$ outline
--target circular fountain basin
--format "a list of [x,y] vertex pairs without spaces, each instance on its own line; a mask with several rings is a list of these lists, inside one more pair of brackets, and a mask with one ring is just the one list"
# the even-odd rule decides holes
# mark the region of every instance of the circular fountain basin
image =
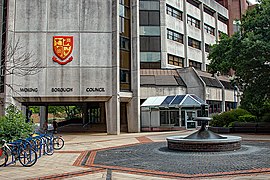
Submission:
[[241,148],[241,140],[242,138],[238,136],[226,136],[225,135],[221,136],[225,138],[221,139],[186,139],[185,140],[186,136],[173,136],[165,138],[167,139],[168,148],[172,150],[184,151],[203,152],[211,152],[226,151],[230,151],[237,150]]

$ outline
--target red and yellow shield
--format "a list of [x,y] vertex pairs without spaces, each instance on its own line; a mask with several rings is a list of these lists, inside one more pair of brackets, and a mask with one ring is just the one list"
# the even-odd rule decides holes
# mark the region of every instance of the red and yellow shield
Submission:
[[73,57],[69,57],[72,52],[73,48],[73,36],[54,36],[53,39],[53,48],[55,55],[60,59],[57,59],[54,55],[52,59],[56,62],[62,65],[66,64],[72,61]]

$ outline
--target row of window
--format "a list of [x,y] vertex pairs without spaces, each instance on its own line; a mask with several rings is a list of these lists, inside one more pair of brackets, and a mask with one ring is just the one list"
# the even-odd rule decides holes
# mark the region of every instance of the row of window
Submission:
[[[172,29],[167,29],[167,39],[168,39],[181,43],[183,43],[183,39],[184,35],[175,31],[171,30]],[[199,49],[201,49],[200,45],[201,47],[200,41],[198,41],[194,39],[189,37],[189,46]],[[206,52],[209,52],[209,46],[210,45],[206,44]]]
[[[181,34],[170,29],[167,29],[167,39],[169,39],[183,44],[183,37],[185,37]],[[189,37],[188,38],[188,45],[192,47],[197,49],[201,49],[201,42]],[[207,44],[205,44],[205,51],[209,53],[210,49],[210,46]],[[141,45],[143,45],[142,43]]]
[[[180,20],[183,20],[183,13],[180,11],[176,9],[171,6],[168,5],[167,4],[166,9],[167,14]],[[187,23],[199,29],[200,29],[200,20],[197,19],[193,17],[188,15],[187,18]],[[215,28],[212,27],[206,24],[204,24],[205,31],[210,34],[213,35],[214,35]]]
[[[183,57],[179,57],[174,55],[168,54],[168,64],[175,65],[175,66],[184,67],[184,59]],[[193,67],[199,70],[201,70],[202,66],[202,63],[194,61],[189,59],[189,67]]]

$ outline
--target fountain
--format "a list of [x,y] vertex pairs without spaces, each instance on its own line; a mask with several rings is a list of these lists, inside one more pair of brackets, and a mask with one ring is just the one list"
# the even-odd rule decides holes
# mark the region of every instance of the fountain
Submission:
[[167,140],[168,148],[172,150],[185,151],[196,151],[201,152],[226,151],[230,151],[237,150],[241,148],[241,137],[235,136],[231,136],[219,135],[211,131],[206,128],[207,122],[208,122],[213,118],[205,117],[198,117],[194,119],[196,120],[194,121],[201,121],[201,128],[197,131],[187,136],[177,136],[167,137]]

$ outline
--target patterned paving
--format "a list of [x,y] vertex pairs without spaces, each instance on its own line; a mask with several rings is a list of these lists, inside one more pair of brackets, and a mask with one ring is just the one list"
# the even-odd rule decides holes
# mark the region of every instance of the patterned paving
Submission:
[[228,152],[179,152],[168,150],[165,142],[160,142],[152,143],[149,140],[148,143],[131,145],[95,151],[89,151],[87,156],[81,162],[82,166],[94,167],[114,170],[138,174],[171,178],[184,178],[205,177],[209,177],[227,175],[262,173],[270,173],[270,141],[243,141],[241,150]]

